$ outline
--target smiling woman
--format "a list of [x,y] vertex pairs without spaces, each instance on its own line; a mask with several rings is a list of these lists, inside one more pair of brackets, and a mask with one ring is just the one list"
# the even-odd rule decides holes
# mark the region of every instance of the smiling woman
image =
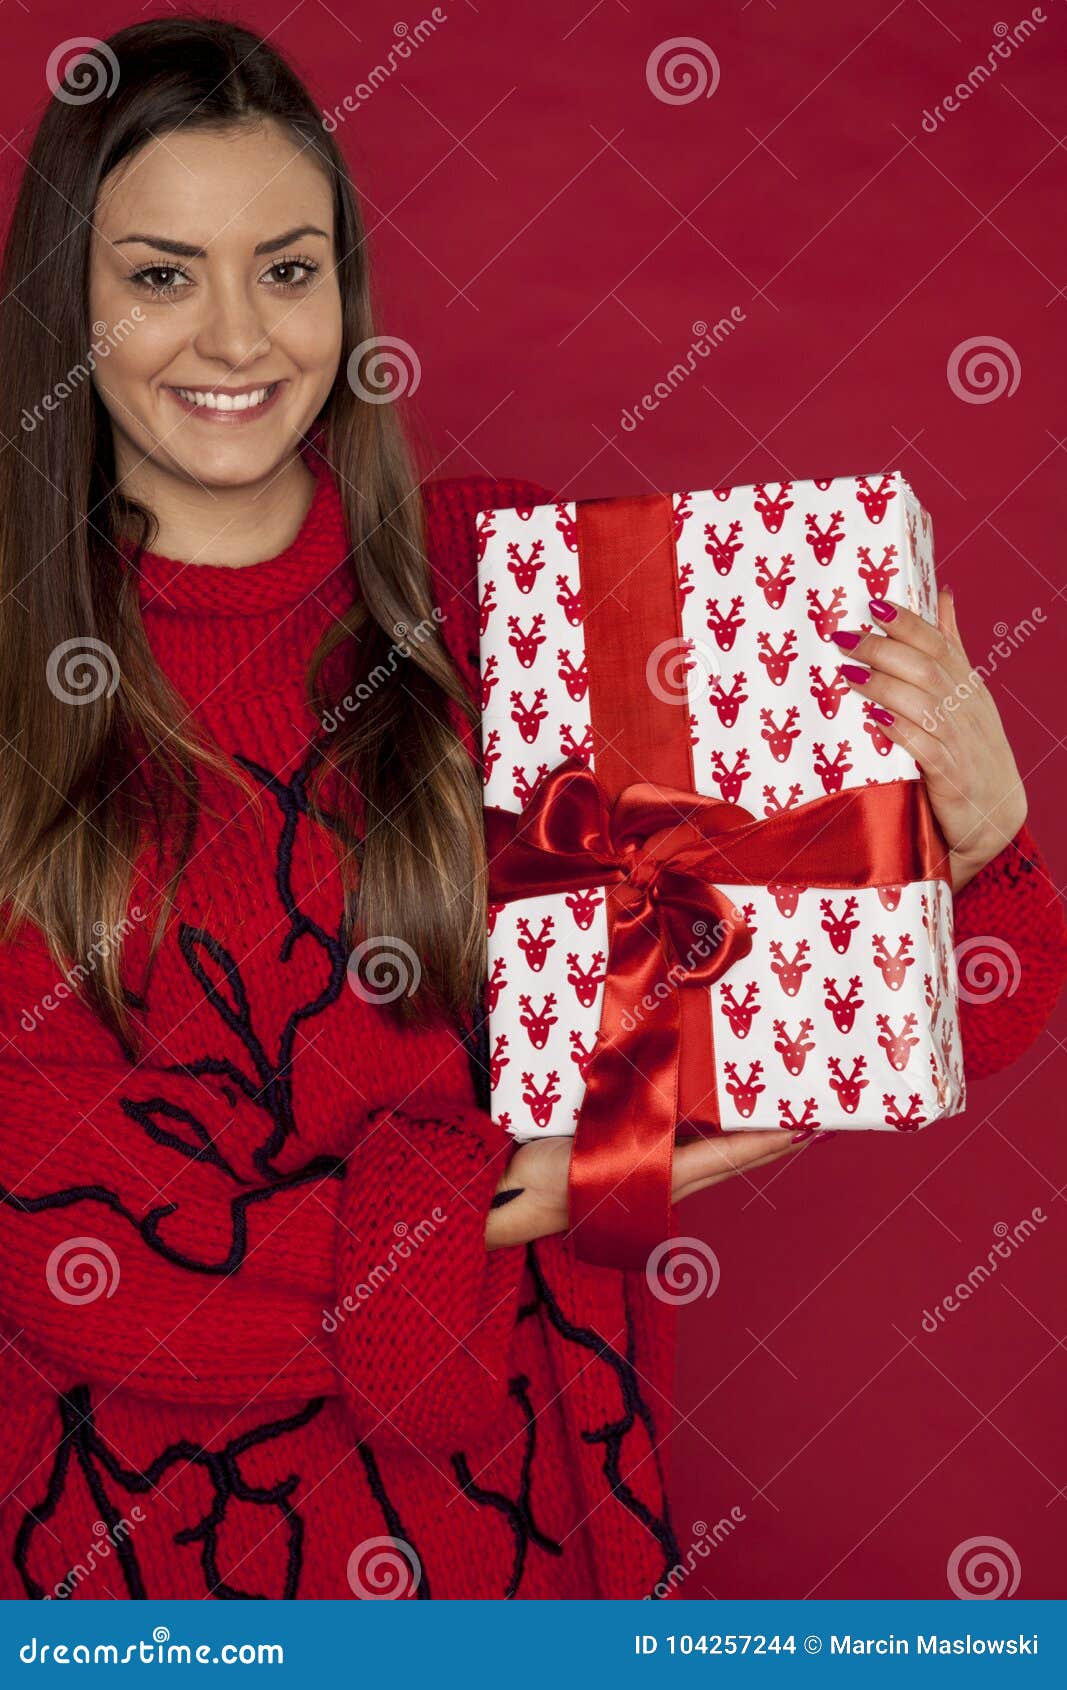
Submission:
[[[386,345],[373,332],[364,233],[345,164],[306,91],[269,45],[224,22],[170,19],[131,28],[100,47],[118,71],[95,101],[60,86],[38,132],[7,242],[0,314],[0,648],[0,894],[6,941],[0,950],[0,1385],[9,1413],[0,1451],[0,1589],[5,1595],[310,1597],[640,1595],[674,1562],[656,1420],[669,1382],[668,1315],[644,1284],[582,1269],[557,1237],[527,1257],[520,1245],[560,1229],[566,1166],[525,1153],[521,1183],[508,1170],[509,1141],[484,1108],[485,870],[475,704],[474,522],[479,510],[542,496],[527,483],[482,479],[419,486],[372,360]],[[104,1566],[69,1587],[95,1529],[137,1517]]]
[[[61,82],[36,137],[7,242],[0,302],[0,1394],[0,1595],[43,1597],[630,1597],[672,1590],[681,1557],[667,1506],[672,1296],[656,1276],[583,1266],[566,1235],[569,1140],[512,1145],[488,1110],[485,852],[475,585],[478,513],[545,500],[545,490],[514,479],[419,483],[374,363],[391,344],[374,334],[364,231],[345,162],[307,91],[270,46],[236,25],[165,18],[97,44],[114,74],[92,99]],[[1008,931],[1025,965],[1012,999],[966,1006],[963,1033],[971,1072],[994,1071],[1024,1050],[1045,1022],[1063,974],[1065,950],[1018,801],[961,854],[959,937]],[[798,1153],[793,1133],[721,1133],[678,1151],[676,1198]],[[915,633],[902,613],[892,637],[855,644],[883,698],[906,719]],[[976,720],[993,788],[1019,786],[986,707]]]
[[[290,447],[317,419],[336,381],[342,343],[343,311],[334,244],[334,188],[317,155],[277,122],[264,117],[226,133],[199,127],[151,141],[107,177],[97,204],[91,245],[90,312],[95,321],[110,325],[140,303],[144,321],[101,366],[97,391],[115,422],[116,469],[126,494],[153,509],[162,550],[176,550],[174,498],[188,481],[213,488],[208,533],[214,562],[244,563],[289,539],[281,513],[289,511],[294,480],[310,495],[311,475]],[[228,492],[269,478],[261,509],[265,527],[251,533],[236,523],[219,545],[216,528]],[[180,500],[181,545],[187,545],[189,500]],[[191,416],[198,426],[179,426]]]

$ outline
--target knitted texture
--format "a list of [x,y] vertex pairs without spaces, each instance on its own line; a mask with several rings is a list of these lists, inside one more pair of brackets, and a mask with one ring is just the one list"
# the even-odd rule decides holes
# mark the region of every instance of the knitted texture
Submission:
[[[159,874],[152,854],[137,863],[123,971],[145,1042],[136,1063],[62,981],[39,934],[25,923],[0,955],[0,1362],[7,1428],[0,1444],[0,1594],[7,1597],[630,1597],[650,1593],[679,1558],[667,1506],[672,1317],[642,1278],[579,1265],[565,1239],[487,1253],[484,1221],[510,1147],[487,1113],[485,1024],[408,1029],[348,984],[341,881],[327,827],[308,817],[306,792],[321,729],[304,698],[304,671],[322,630],[353,594],[339,495],[323,471],[297,541],[275,558],[239,569],[142,557],[138,589],[150,644],[192,714],[249,778],[262,801],[259,819],[245,792],[208,773],[193,852],[160,953],[146,968]],[[974,1077],[1014,1061],[1041,1032],[1067,970],[1063,919],[1027,830],[957,900],[959,939],[1003,935],[1021,960],[1015,995],[963,1006],[966,1065]],[[425,488],[432,583],[450,653],[470,689],[477,688],[476,511],[548,497],[530,483],[474,478]]]

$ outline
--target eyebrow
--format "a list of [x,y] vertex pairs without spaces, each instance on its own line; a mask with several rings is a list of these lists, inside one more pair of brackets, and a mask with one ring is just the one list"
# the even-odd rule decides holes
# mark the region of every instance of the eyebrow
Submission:
[[[143,244],[175,256],[190,258],[200,258],[205,256],[205,249],[190,244],[148,234],[134,233],[111,243],[116,246],[131,244]],[[329,240],[327,232],[313,225],[303,225],[289,230],[280,235],[258,244],[254,249],[254,255],[258,256],[277,252],[299,239],[314,236]]]

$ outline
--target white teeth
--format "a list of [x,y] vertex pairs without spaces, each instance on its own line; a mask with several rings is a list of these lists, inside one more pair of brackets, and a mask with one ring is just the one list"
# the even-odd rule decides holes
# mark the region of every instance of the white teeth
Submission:
[[225,394],[201,390],[175,389],[186,402],[195,404],[199,408],[207,408],[222,411],[235,411],[248,409],[263,404],[273,391],[273,385],[238,395]]

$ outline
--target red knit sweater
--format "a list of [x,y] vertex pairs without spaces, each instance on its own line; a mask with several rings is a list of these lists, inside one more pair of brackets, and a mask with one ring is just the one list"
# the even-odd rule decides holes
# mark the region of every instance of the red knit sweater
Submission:
[[[253,779],[264,800],[263,832],[237,789],[208,777],[197,840],[162,951],[145,977],[149,921],[130,921],[124,970],[151,1047],[136,1065],[58,978],[40,936],[26,925],[0,955],[0,1309],[5,1426],[0,1444],[0,1595],[122,1597],[623,1597],[649,1593],[678,1558],[666,1498],[671,1379],[671,1317],[639,1277],[578,1265],[565,1239],[487,1254],[484,1219],[509,1147],[484,1110],[484,1028],[407,1031],[347,986],[340,882],[326,832],[307,818],[305,792],[318,726],[303,700],[303,672],[324,625],[351,593],[340,504],[325,474],[296,542],[278,557],[241,569],[142,559],[142,609],[153,650],[195,715]],[[1012,1062],[1041,1031],[1067,970],[1062,917],[1026,830],[958,899],[959,936],[1008,934],[1023,964],[1015,996],[965,1006],[965,1058],[972,1079]],[[472,478],[426,488],[432,572],[450,651],[470,685],[477,678],[474,515],[481,508],[547,497],[527,483]],[[148,872],[140,864],[131,907],[155,910]]]

